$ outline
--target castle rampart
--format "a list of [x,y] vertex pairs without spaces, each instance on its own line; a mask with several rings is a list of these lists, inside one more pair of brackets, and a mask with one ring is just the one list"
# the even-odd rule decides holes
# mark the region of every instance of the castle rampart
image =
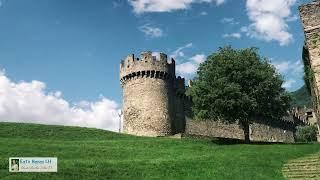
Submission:
[[[214,137],[217,138],[226,138],[244,140],[244,132],[242,126],[237,122],[231,123],[227,123],[222,121],[206,120],[207,121],[194,120],[187,118],[186,124],[186,128],[185,132],[186,136]],[[258,119],[249,125],[249,136],[251,141],[260,142],[287,142],[291,143],[294,142],[294,138],[295,126],[293,122],[285,121],[281,120],[277,123],[271,124],[273,123],[267,123]]]
[[[317,124],[319,133],[320,133],[319,124],[320,114],[320,104],[319,100],[320,86],[320,1],[314,1],[314,2],[300,6],[299,8],[300,12],[300,16],[303,26],[305,37],[305,44],[302,52],[302,56],[304,63],[306,74],[306,84],[310,89],[313,100],[313,106],[318,122]],[[318,141],[320,141],[320,134],[318,135]]]
[[160,59],[156,59],[158,58],[156,56],[152,56],[152,52],[142,52],[140,58],[135,58],[133,54],[128,56],[121,62],[120,67],[120,74],[121,82],[125,83],[128,80],[135,77],[152,77],[164,79],[175,78],[175,62],[172,58],[169,63],[166,55],[162,53],[160,53]]
[[[238,123],[226,124],[219,121],[202,121],[190,120],[186,121],[187,116],[191,116],[192,101],[186,94],[186,88],[191,87],[192,82],[189,83],[189,87],[185,86],[185,79],[180,77],[175,77],[175,61],[172,59],[168,61],[167,56],[161,52],[157,59],[151,52],[147,52],[142,52],[140,58],[135,58],[133,54],[128,56],[121,62],[120,69],[120,79],[123,90],[123,98],[124,132],[130,134],[144,136],[162,136],[171,135],[177,133],[184,133],[187,135],[194,135],[240,139],[244,138],[244,134],[243,130]],[[251,140],[258,141],[289,142],[293,142],[293,129],[281,120],[279,124],[267,124],[257,121],[250,125],[251,135],[250,133]]]
[[174,97],[175,113],[175,119],[173,124],[175,133],[184,132],[185,126],[185,90],[186,92],[185,85],[185,79],[179,76],[175,81],[174,85],[175,99]]
[[163,136],[172,134],[174,131],[174,125],[175,113],[174,100],[175,96],[174,92],[175,70],[175,62],[172,58],[170,62],[168,62],[166,54],[160,53],[160,58],[158,59],[154,56],[152,56],[152,52],[142,52],[140,58],[135,59],[133,54],[129,56],[120,64],[120,79],[123,89],[123,101],[124,123],[124,132],[131,134],[149,136]]

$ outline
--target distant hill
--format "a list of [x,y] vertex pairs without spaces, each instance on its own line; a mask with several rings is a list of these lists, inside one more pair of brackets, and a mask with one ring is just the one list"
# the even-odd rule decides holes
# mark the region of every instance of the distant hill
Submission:
[[308,91],[305,85],[303,86],[297,90],[293,92],[291,92],[292,98],[293,96],[293,100],[292,107],[304,107],[304,106],[308,107],[312,107],[312,103],[311,96]]

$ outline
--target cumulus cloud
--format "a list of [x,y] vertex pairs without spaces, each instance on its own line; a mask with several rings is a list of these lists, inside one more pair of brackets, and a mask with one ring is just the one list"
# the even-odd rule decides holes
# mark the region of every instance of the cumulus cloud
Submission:
[[143,32],[147,37],[154,38],[158,38],[163,36],[163,32],[162,29],[161,29],[157,27],[152,26],[148,24],[146,24],[144,25],[139,27],[139,30]]
[[171,12],[177,10],[181,10],[190,8],[191,4],[196,3],[215,3],[216,5],[220,5],[224,3],[226,0],[128,0],[129,4],[133,7],[134,12],[138,14],[150,12]]
[[62,94],[60,91],[52,92],[46,92],[46,84],[40,81],[22,82],[14,82],[7,77],[3,71],[0,71],[0,121],[13,122],[22,122],[46,124],[69,125],[73,126],[92,127],[116,131],[119,127],[118,107],[117,103],[101,96],[99,101],[93,102],[83,101],[73,105],[62,98]]
[[197,70],[198,67],[197,64],[189,62],[185,62],[185,63],[180,64],[176,66],[176,71],[180,74],[194,74]]
[[191,60],[197,64],[199,64],[205,61],[206,57],[204,54],[197,54],[190,58],[190,60]]
[[290,80],[285,81],[282,86],[284,88],[288,89],[293,88],[291,87],[295,84],[293,83],[296,83],[296,80],[292,79],[288,79]]
[[242,32],[246,33],[247,36],[268,41],[278,41],[281,46],[289,44],[293,39],[292,34],[288,32],[289,28],[287,22],[288,21],[292,20],[291,12],[291,8],[298,0],[247,0],[246,5],[247,12],[249,19],[252,23],[248,26],[241,28]]
[[195,74],[199,66],[199,64],[205,61],[206,57],[204,54],[197,54],[193,56],[187,60],[189,61],[177,65],[176,67],[176,71],[181,75],[190,75]]
[[277,70],[280,74],[282,74],[285,80],[285,81],[282,86],[288,90],[293,90],[299,86],[301,82],[303,74],[303,65],[301,61],[300,60],[294,61],[275,61],[275,60],[271,58],[271,63]]
[[296,74],[297,73],[301,73],[303,70],[303,65],[299,60],[297,61],[286,61],[272,62],[272,63],[277,70],[282,74],[292,73]]
[[228,34],[229,33],[223,35],[224,38],[233,38],[240,39],[241,38],[241,34],[239,33],[232,33]]

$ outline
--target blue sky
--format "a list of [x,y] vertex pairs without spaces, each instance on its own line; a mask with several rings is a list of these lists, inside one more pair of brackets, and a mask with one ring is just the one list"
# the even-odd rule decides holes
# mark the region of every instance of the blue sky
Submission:
[[45,96],[54,92],[60,92],[55,97],[71,104],[82,102],[99,102],[103,97],[121,108],[121,87],[119,81],[119,62],[127,55],[133,53],[138,54],[142,51],[149,50],[157,52],[161,51],[176,58],[178,74],[191,79],[199,63],[203,61],[206,56],[216,51],[220,46],[231,45],[236,48],[244,48],[254,46],[260,48],[260,53],[271,60],[287,80],[284,86],[291,92],[303,85],[303,67],[301,63],[301,53],[304,37],[298,11],[298,5],[309,1],[287,0],[112,0],[108,1],[100,0],[0,0],[0,68],[6,71],[1,75],[12,83],[18,85],[25,81],[31,87],[36,87],[31,80],[37,80],[46,86],[40,88],[40,92]]

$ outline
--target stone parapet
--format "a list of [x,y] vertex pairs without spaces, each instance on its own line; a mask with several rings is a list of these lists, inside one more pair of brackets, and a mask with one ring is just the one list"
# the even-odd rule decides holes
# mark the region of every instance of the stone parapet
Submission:
[[153,78],[174,79],[175,77],[175,62],[172,58],[169,62],[167,58],[167,57],[168,56],[163,53],[159,53],[159,57],[155,56],[152,55],[152,52],[148,51],[146,52],[142,52],[140,56],[140,58],[136,58],[133,54],[128,56],[123,60],[121,61],[120,68],[120,80],[122,84],[134,78],[147,77]]
[[[186,126],[186,135],[195,136],[200,136],[218,138],[224,138],[237,139],[244,140],[244,132],[242,128],[238,122],[232,123],[226,123],[219,121],[208,120],[204,121],[193,120],[187,117]],[[268,125],[258,121],[253,123],[249,127],[249,136],[251,141],[262,142],[285,142],[290,143],[294,142],[294,130],[291,126],[286,128],[279,124],[277,125]]]

